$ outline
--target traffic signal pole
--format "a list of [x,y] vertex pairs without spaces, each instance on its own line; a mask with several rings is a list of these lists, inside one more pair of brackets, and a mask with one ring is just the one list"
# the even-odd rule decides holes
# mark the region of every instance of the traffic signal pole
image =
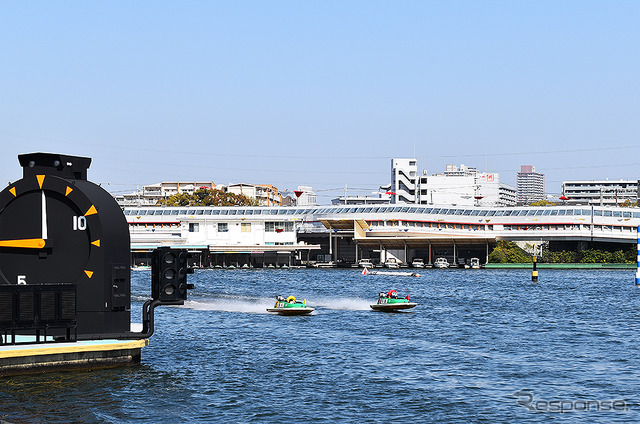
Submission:
[[183,305],[185,300],[187,300],[187,290],[194,288],[193,284],[187,284],[187,274],[193,273],[193,269],[188,267],[187,260],[191,255],[184,249],[174,249],[166,247],[161,247],[154,250],[152,254],[152,268],[151,283],[152,299],[148,300],[143,304],[142,316],[143,332],[129,332],[121,335],[119,338],[149,338],[154,332],[154,311],[157,306],[166,305]]

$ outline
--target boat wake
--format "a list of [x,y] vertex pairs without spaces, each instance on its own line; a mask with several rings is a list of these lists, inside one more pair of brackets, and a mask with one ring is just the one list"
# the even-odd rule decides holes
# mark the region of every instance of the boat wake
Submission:
[[252,313],[267,314],[266,308],[274,306],[274,301],[265,298],[265,299],[246,300],[238,299],[217,299],[193,301],[186,301],[183,307],[195,310],[210,311],[235,312],[244,313]]
[[[227,298],[213,298],[215,299],[189,300],[181,307],[195,310],[248,313],[268,314],[266,309],[273,307],[274,301],[270,298],[237,298],[233,299]],[[359,298],[345,298],[328,297],[324,298],[319,298],[307,299],[307,305],[316,308],[335,310],[351,310],[355,311],[366,310],[370,310],[370,304],[375,302],[375,300],[367,300]]]
[[359,298],[318,298],[308,302],[310,306],[319,307],[327,309],[340,310],[370,310],[370,304],[375,302],[375,300],[371,301]]

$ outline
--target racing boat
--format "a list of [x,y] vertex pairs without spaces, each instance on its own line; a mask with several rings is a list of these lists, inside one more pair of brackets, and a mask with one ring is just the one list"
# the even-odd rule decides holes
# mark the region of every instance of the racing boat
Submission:
[[419,273],[410,272],[394,271],[380,271],[374,270],[370,271],[365,267],[362,272],[362,275],[382,275],[399,276],[403,276],[420,277]]
[[295,296],[290,296],[285,299],[284,297],[280,295],[276,297],[276,301],[274,307],[270,308],[266,308],[267,312],[271,312],[276,313],[282,315],[299,315],[308,314],[314,311],[314,308],[306,306],[306,300],[300,301],[296,300]]
[[388,293],[380,292],[378,300],[376,304],[371,304],[370,306],[373,310],[378,311],[394,312],[400,310],[413,308],[418,304],[414,302],[410,302],[408,294],[405,298],[398,298],[397,292],[394,290],[390,290]]

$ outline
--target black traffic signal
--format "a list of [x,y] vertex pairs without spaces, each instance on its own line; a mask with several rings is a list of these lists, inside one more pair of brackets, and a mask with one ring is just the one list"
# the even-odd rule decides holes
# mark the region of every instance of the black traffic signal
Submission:
[[181,249],[174,249],[166,247],[159,247],[153,251],[152,258],[152,296],[153,300],[157,300],[170,302],[183,301],[187,299],[187,290],[193,288],[193,284],[187,284],[187,274],[193,273],[193,269],[188,267],[187,259],[192,255],[185,250]]

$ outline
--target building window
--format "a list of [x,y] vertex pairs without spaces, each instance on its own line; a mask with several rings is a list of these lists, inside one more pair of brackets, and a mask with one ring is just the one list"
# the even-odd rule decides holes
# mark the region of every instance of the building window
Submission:
[[218,232],[228,232],[228,223],[218,223]]
[[265,222],[265,231],[268,232],[292,232],[293,230],[293,222]]
[[251,232],[251,223],[241,223],[241,232]]
[[189,232],[199,232],[199,223],[189,223]]

